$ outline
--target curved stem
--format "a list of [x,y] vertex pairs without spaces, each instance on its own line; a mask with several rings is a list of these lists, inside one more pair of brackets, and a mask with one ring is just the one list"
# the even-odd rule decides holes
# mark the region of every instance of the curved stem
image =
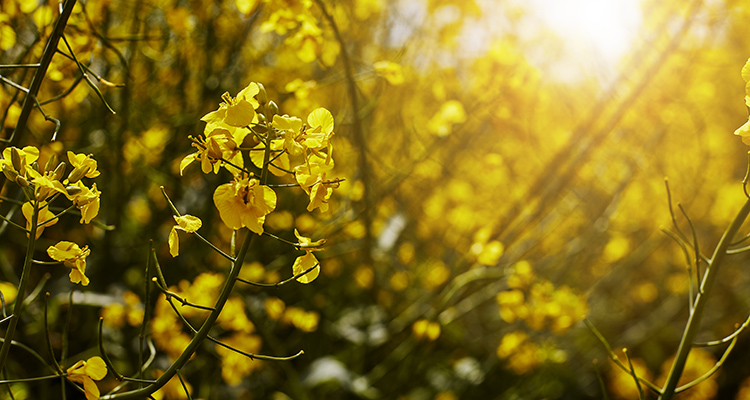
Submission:
[[191,341],[182,353],[163,374],[153,383],[143,388],[134,390],[127,392],[103,396],[100,398],[104,400],[125,399],[139,399],[147,397],[165,385],[189,360],[197,348],[203,343],[217,319],[230,295],[240,273],[246,254],[255,235],[248,231],[239,250],[236,260],[232,265],[231,269],[213,309]]
[[727,249],[743,223],[750,213],[750,199],[748,199],[727,229],[718,243],[705,271],[704,276],[694,302],[695,306],[691,312],[679,346],[678,351],[667,378],[660,400],[671,400],[676,392],[678,382],[684,370],[688,355],[692,347],[699,328],[703,312],[710,295],[719,270],[727,254]]

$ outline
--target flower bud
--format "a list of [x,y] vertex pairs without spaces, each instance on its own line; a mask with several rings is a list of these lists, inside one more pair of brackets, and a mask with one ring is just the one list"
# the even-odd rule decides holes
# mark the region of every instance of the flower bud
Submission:
[[272,116],[278,114],[278,105],[273,101],[269,101],[268,104],[268,110]]
[[70,196],[74,196],[82,192],[82,188],[78,186],[70,185],[65,187],[67,192]]
[[45,173],[48,172],[52,171],[57,167],[58,163],[58,158],[56,154],[52,154],[48,159],[45,165]]
[[17,175],[15,181],[20,187],[24,188],[29,186],[29,184],[28,180],[24,177],[20,175]]
[[2,171],[3,173],[9,181],[15,181],[15,180],[18,175],[18,173],[6,164],[2,164]]
[[87,167],[80,168],[76,168],[69,174],[68,179],[69,183],[76,183],[88,173],[89,169],[88,165]]
[[19,150],[15,147],[11,147],[11,162],[13,167],[15,171],[16,171],[22,174],[24,165],[23,165],[21,157]]
[[31,165],[33,169],[40,173],[41,174],[43,174],[43,172],[37,161],[34,161]]
[[262,83],[257,83],[258,89],[259,87],[259,92],[256,96],[257,99],[260,105],[264,105],[268,102],[267,95],[265,88]]
[[66,162],[62,162],[57,165],[57,166],[54,171],[52,180],[57,180],[59,181],[64,175],[64,174],[66,167]]

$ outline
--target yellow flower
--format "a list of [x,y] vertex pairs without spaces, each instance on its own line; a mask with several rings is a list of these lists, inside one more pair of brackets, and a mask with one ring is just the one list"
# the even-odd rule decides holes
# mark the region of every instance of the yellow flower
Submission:
[[197,217],[190,215],[185,215],[181,216],[174,216],[177,225],[174,225],[170,233],[168,241],[171,255],[175,258],[179,253],[179,240],[177,232],[177,229],[190,233],[197,231],[202,225],[202,221]]
[[313,270],[302,276],[296,279],[298,282],[306,284],[312,282],[319,276],[320,270],[319,262],[312,252],[322,250],[320,247],[325,243],[325,239],[323,239],[313,242],[310,238],[300,235],[296,228],[294,232],[298,240],[298,248],[306,251],[305,255],[298,257],[293,264],[292,269],[295,276],[304,272],[311,268],[315,267]]
[[0,166],[3,170],[7,169],[13,171],[17,174],[25,177],[26,173],[26,167],[30,166],[33,162],[37,160],[39,156],[39,152],[38,148],[31,146],[27,146],[22,149],[11,147],[5,148],[2,153],[2,157],[0,160]]
[[77,185],[81,190],[80,192],[74,195],[71,199],[76,206],[81,212],[81,218],[80,223],[88,224],[91,220],[97,216],[100,206],[100,197],[101,193],[97,188],[95,182],[90,189],[79,181]]
[[60,241],[54,246],[50,246],[47,250],[48,255],[56,261],[63,262],[65,266],[71,268],[69,276],[72,283],[81,283],[84,287],[90,283],[89,278],[85,275],[86,265],[86,258],[90,253],[88,246],[84,246],[82,250],[76,243],[65,241]]
[[87,361],[80,360],[71,367],[67,369],[67,379],[72,382],[83,384],[85,395],[87,400],[95,400],[99,398],[100,392],[95,382],[103,379],[107,373],[107,368],[105,363],[100,356],[90,357]]
[[307,120],[308,127],[305,131],[304,137],[301,143],[305,148],[314,149],[312,150],[322,149],[330,146],[330,139],[333,135],[334,121],[332,114],[326,108],[319,108],[309,113]]
[[235,230],[246,227],[259,235],[263,233],[263,224],[265,220],[265,216],[275,209],[277,198],[275,192],[267,186],[259,184],[258,180],[252,177],[243,177],[238,175],[231,183],[220,185],[214,192],[213,199],[222,220],[228,227]]
[[248,130],[238,131],[236,128],[234,134],[228,129],[217,127],[209,131],[205,139],[201,137],[193,138],[193,147],[197,148],[196,152],[185,157],[180,164],[180,173],[183,174],[184,169],[196,160],[200,162],[202,172],[206,174],[211,172],[218,173],[219,169],[224,165],[231,173],[239,173],[239,170],[231,164],[241,168],[244,165],[242,156],[239,150],[240,145],[249,131]]
[[55,192],[67,195],[67,191],[60,181],[54,179],[50,172],[43,175],[39,175],[31,181],[35,186],[35,198],[39,201],[44,201],[51,197]]
[[295,229],[294,232],[298,240],[298,248],[307,251],[315,251],[324,250],[320,247],[326,243],[326,239],[321,239],[314,242],[309,238],[300,235],[297,229]]
[[[287,153],[278,153],[286,146],[286,142],[281,140],[273,140],[271,143],[271,151],[272,149],[271,158],[272,162],[268,168],[270,172],[277,176],[283,176],[287,174],[291,166],[289,156]],[[260,143],[253,148],[254,149],[250,153],[250,158],[253,164],[260,169],[263,169],[265,143]]]
[[[36,235],[37,240],[40,237],[45,227],[51,226],[57,223],[58,218],[53,218],[56,216],[50,211],[45,202],[40,202],[38,218],[38,225]],[[34,210],[34,207],[31,202],[27,202],[22,205],[22,212],[27,221],[26,225],[26,229],[30,231],[31,229],[31,223]]]
[[[305,148],[298,142],[298,138],[300,137],[302,129],[302,120],[296,117],[274,115],[273,120],[273,127],[276,129],[284,132],[283,138],[283,147],[287,152],[289,154],[293,156],[301,155]],[[274,148],[272,143],[272,149]]]
[[308,212],[318,208],[325,213],[328,209],[327,203],[333,192],[333,189],[339,186],[339,179],[326,180],[326,173],[334,167],[333,160],[329,160],[313,153],[309,158],[307,164],[305,164],[295,167],[295,179],[303,190],[309,195],[310,201],[307,208]]
[[308,251],[305,255],[298,257],[295,261],[292,267],[293,273],[295,276],[311,268],[315,267],[313,270],[306,274],[297,278],[296,280],[301,283],[307,284],[315,280],[319,276],[320,268],[319,263],[317,259],[312,253]]
[[225,124],[236,127],[245,127],[251,124],[256,117],[255,109],[260,104],[254,98],[260,91],[256,83],[251,82],[249,85],[239,92],[237,96],[233,98],[229,93],[222,94],[222,101],[218,110],[208,113],[201,118],[202,121],[207,122],[207,128],[212,130],[222,124]]
[[83,177],[92,178],[98,177],[100,173],[97,169],[97,163],[92,157],[92,155],[78,154],[68,151],[67,153],[69,161],[74,168],[69,175],[68,178],[71,183],[75,183]]

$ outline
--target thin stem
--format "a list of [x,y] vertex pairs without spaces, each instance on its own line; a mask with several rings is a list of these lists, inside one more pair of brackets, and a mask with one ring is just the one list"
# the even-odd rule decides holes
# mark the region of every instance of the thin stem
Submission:
[[108,110],[114,115],[116,113],[107,102],[102,93],[98,87],[91,79],[84,69],[83,65],[79,61],[75,55],[66,38],[63,33],[62,39],[66,46],[70,52],[70,55],[78,67],[86,82],[94,91],[103,103]]
[[55,220],[61,216],[74,208],[75,208],[75,204],[72,204],[72,205],[45,221],[39,224],[39,226],[43,226],[48,223],[54,220]]
[[50,375],[46,376],[27,378],[21,378],[6,380],[0,380],[0,385],[15,383],[24,382],[32,382],[44,380],[53,379],[60,377],[62,375]]
[[206,306],[204,306],[189,302],[188,300],[162,286],[158,279],[154,277],[152,280],[157,286],[164,295],[168,298],[174,298],[178,300],[183,306],[187,306],[207,311],[215,311],[215,308]]
[[[629,369],[620,361],[618,356],[612,351],[611,347],[607,341],[604,337],[588,319],[584,317],[583,321],[588,328],[592,331],[597,338],[604,346],[608,354],[608,357],[619,367],[625,372],[630,373]],[[661,389],[654,384],[649,381],[642,378],[638,377],[639,382],[643,383],[653,391],[659,394],[662,393]]]
[[[155,250],[153,247],[153,240],[150,240],[146,261],[146,266],[144,276],[144,289],[145,293],[144,304],[144,314],[139,335],[139,342],[138,365],[140,366],[138,372],[138,378],[143,380],[143,355],[146,336],[146,327],[148,323],[150,314],[151,304],[150,296],[151,291],[149,281],[150,283],[150,273],[151,257],[152,251],[155,255]],[[142,385],[138,386],[142,388]]]
[[162,387],[187,363],[199,346],[203,343],[220,314],[233,289],[241,270],[246,255],[255,235],[248,232],[245,237],[239,250],[236,261],[232,265],[230,271],[219,295],[216,303],[214,309],[204,321],[201,327],[179,357],[171,365],[154,383],[142,388],[122,393],[102,396],[101,400],[128,399],[141,399],[150,395]]
[[708,347],[723,344],[733,339],[739,335],[750,323],[750,316],[748,316],[744,323],[737,328],[733,333],[722,339],[717,340],[708,342],[698,342],[694,343],[695,346],[704,347]]
[[594,367],[597,377],[598,383],[599,381],[601,392],[602,390],[602,395],[604,400],[609,400],[606,387],[600,371],[598,367],[598,361],[599,360],[595,359],[593,361]]
[[[695,262],[696,274],[698,274],[698,279],[700,279],[700,269],[701,254],[697,237],[697,233],[691,220],[680,203],[678,205],[683,215],[687,220],[689,224],[692,233],[693,239],[693,248],[695,256]],[[700,280],[698,281],[700,284]]]
[[[231,262],[235,262],[235,258],[227,254],[205,238],[197,232],[188,232],[196,236],[210,247],[215,251]],[[160,186],[163,195],[167,201],[174,214],[180,218],[181,214],[176,207],[169,197],[166,193],[164,186]]]
[[690,315],[679,346],[676,356],[669,373],[660,400],[672,400],[679,380],[684,370],[688,355],[692,347],[699,328],[701,319],[719,270],[727,253],[727,248],[750,213],[750,200],[749,198],[725,232],[717,245],[706,270],[699,291],[696,296],[695,307]]
[[59,365],[55,356],[50,338],[50,332],[48,322],[48,303],[50,295],[48,291],[45,296],[44,307],[44,326],[46,342],[50,356],[52,359],[56,370],[61,373],[63,372],[62,368]]
[[8,144],[15,147],[20,141],[22,133],[24,132],[32,109],[36,102],[35,100],[52,59],[56,52],[60,38],[62,37],[65,27],[74,7],[76,0],[66,0],[61,13],[57,21],[53,32],[48,41],[45,49],[29,88],[29,92],[25,98],[16,126],[13,133]]
[[674,233],[666,229],[662,229],[662,231],[673,239],[679,244],[682,249],[685,256],[688,270],[689,284],[689,294],[688,292],[689,308],[692,313],[694,305],[694,287],[697,287],[693,277],[692,268],[692,262],[688,251],[685,243]]
[[26,228],[12,221],[4,216],[5,215],[0,214],[0,219],[1,219],[5,221],[11,225],[20,229],[24,231],[28,234],[30,232]]
[[696,379],[695,380],[677,388],[674,393],[679,393],[684,391],[702,382],[708,378],[716,372],[721,367],[731,351],[734,347],[737,341],[736,335],[732,340],[730,344],[725,351],[720,359],[716,362],[714,366],[702,376]]
[[32,202],[33,210],[31,220],[31,226],[25,259],[18,288],[18,290],[13,312],[5,335],[2,347],[0,349],[0,373],[4,368],[10,348],[23,308],[24,302],[23,300],[29,280],[29,276],[32,265],[33,256],[35,251],[36,243],[37,224],[38,220],[39,206],[38,202]]
[[639,400],[643,400],[644,398],[644,394],[638,378],[633,365],[627,348],[623,348],[623,350],[622,350],[625,355],[628,362],[629,370],[630,374],[633,378],[635,382],[639,395]]
[[317,263],[314,266],[291,277],[285,280],[279,282],[268,284],[249,281],[242,278],[238,278],[238,281],[254,286],[263,287],[277,287],[282,286],[295,280],[309,273],[319,266],[321,264]]
[[184,391],[186,395],[188,400],[192,400],[192,398],[181,374],[179,370],[177,371],[177,375]]
[[99,351],[109,370],[115,375],[116,379],[120,381],[123,379],[123,375],[117,372],[114,365],[109,358],[105,350],[103,342],[103,333],[102,335],[103,327],[103,318],[100,316],[98,326],[98,341]]
[[672,203],[671,191],[669,187],[669,183],[667,178],[665,178],[665,184],[667,193],[668,201],[669,211],[672,221],[672,223],[676,230],[680,238],[686,242],[687,242],[686,236],[682,231],[679,226],[677,222]]

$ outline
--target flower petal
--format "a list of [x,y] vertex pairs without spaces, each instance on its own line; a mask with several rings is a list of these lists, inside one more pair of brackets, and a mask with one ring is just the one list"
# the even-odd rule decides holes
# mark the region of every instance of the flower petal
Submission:
[[292,266],[293,272],[295,276],[315,266],[315,269],[302,276],[297,278],[296,280],[301,283],[305,284],[309,283],[313,281],[319,276],[320,268],[319,263],[315,256],[312,253],[308,252],[306,254],[297,258]]
[[106,376],[107,372],[107,368],[106,364],[102,358],[98,356],[95,356],[88,359],[84,367],[84,373],[93,379],[98,381],[102,379]]
[[190,215],[186,214],[178,217],[177,216],[173,217],[181,229],[189,233],[197,231],[202,225],[202,221],[197,217]]
[[179,255],[179,239],[178,235],[176,231],[177,226],[173,226],[171,230],[168,238],[168,242],[170,253],[173,257],[175,257]]

